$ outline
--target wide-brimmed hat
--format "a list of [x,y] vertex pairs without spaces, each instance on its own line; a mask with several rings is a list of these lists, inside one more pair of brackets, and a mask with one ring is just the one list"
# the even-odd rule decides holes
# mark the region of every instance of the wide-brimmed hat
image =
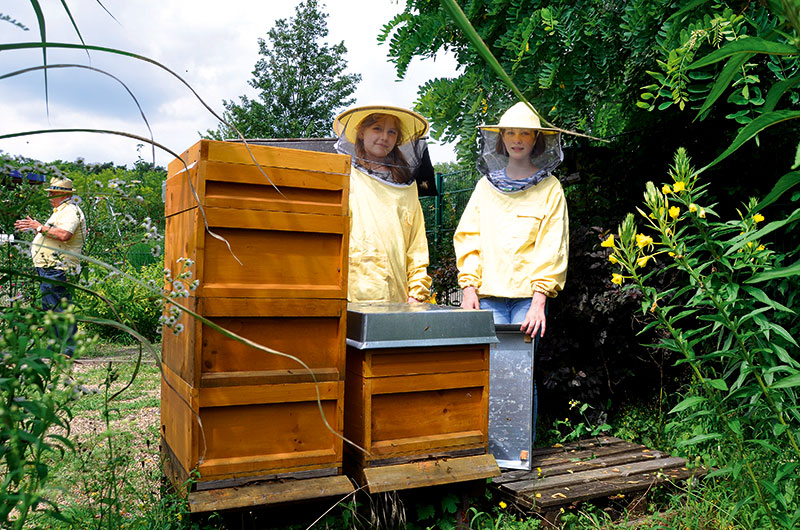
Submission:
[[498,124],[490,125],[480,125],[478,128],[494,132],[498,132],[502,129],[516,128],[531,129],[538,130],[546,134],[557,134],[559,130],[541,126],[540,118],[525,102],[519,102],[510,108],[502,115]]
[[402,108],[384,105],[369,105],[353,108],[343,112],[334,120],[333,128],[336,135],[341,136],[343,132],[348,140],[352,143],[356,143],[358,126],[362,120],[372,114],[378,113],[392,115],[398,119],[402,129],[405,133],[401,143],[416,138],[420,138],[426,135],[429,129],[429,125],[426,119],[418,113]]
[[50,180],[50,184],[46,191],[51,192],[61,192],[62,194],[73,193],[73,182],[71,179],[67,178],[52,177]]

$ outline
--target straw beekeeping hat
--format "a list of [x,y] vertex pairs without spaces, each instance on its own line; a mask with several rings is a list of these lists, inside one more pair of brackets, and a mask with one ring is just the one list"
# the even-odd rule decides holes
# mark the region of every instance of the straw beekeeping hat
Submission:
[[519,102],[510,108],[502,115],[498,124],[477,126],[481,129],[494,132],[498,132],[502,129],[518,128],[527,129],[534,129],[542,132],[546,134],[555,134],[561,131],[552,128],[542,127],[539,118],[525,102]]
[[398,119],[403,133],[399,145],[410,140],[423,137],[427,134],[429,127],[427,120],[422,116],[412,111],[397,107],[382,105],[369,105],[350,109],[340,114],[334,121],[333,128],[336,135],[340,137],[344,134],[348,141],[355,144],[358,127],[362,120],[372,114],[385,114],[393,116]]

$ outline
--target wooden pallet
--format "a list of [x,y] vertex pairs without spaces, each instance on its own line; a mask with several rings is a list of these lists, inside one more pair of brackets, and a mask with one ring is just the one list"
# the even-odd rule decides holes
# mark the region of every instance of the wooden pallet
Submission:
[[668,481],[676,481],[705,475],[705,469],[688,469],[683,458],[672,457],[663,452],[611,437],[598,437],[556,447],[534,449],[531,455],[532,471],[509,470],[502,473],[501,477],[493,479],[491,487],[500,497],[524,511],[549,511],[581,501],[618,496],[647,490],[653,486]]

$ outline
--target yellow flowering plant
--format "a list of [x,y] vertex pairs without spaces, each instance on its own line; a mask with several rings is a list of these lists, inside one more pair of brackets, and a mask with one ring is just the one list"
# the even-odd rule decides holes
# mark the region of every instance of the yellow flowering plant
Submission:
[[[694,381],[684,398],[670,411],[678,417],[667,429],[688,430],[680,446],[701,454],[703,463],[718,468],[720,473],[743,474],[742,489],[754,489],[764,502],[786,502],[781,492],[800,488],[800,463],[776,470],[774,462],[800,462],[800,363],[798,359],[800,328],[800,262],[786,266],[788,256],[772,251],[763,241],[770,233],[800,221],[800,208],[787,218],[758,227],[766,219],[760,210],[789,187],[781,182],[765,200],[750,199],[738,220],[720,221],[707,199],[708,185],[700,185],[685,149],[678,149],[670,173],[672,186],[646,183],[643,208],[638,210],[646,228],[637,227],[635,214],[628,214],[618,229],[609,260],[619,268],[610,281],[622,288],[640,291],[642,312],[653,318],[643,331],[656,327],[664,334],[657,346],[678,354],[680,363],[690,365]],[[665,252],[670,258],[662,266],[645,268],[651,259]],[[664,274],[673,275],[670,288],[657,287],[656,278]]]

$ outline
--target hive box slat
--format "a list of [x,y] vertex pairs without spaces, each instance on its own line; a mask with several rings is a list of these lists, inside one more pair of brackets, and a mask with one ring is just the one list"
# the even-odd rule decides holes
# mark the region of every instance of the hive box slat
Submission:
[[202,140],[180,155],[186,165],[177,159],[169,164],[165,198],[165,208],[167,217],[201,205],[263,210],[314,213],[332,215],[346,215],[350,164],[349,156],[281,148]]
[[[345,371],[346,300],[315,300],[227,298],[193,298],[187,304],[215,324],[257,344],[299,358],[318,376],[318,380],[343,380]],[[228,337],[184,312],[179,321],[185,328],[180,334],[166,332],[162,341],[163,362],[192,387],[221,386],[253,383],[253,377],[261,383],[307,382],[311,376],[305,367],[290,357],[266,352]]]
[[[341,469],[342,441],[335,433],[342,433],[344,383],[340,381],[313,383],[298,383],[207,388],[191,388],[165,367],[162,382],[162,435],[185,474],[196,468],[200,474],[200,481],[208,481],[296,472],[314,469]],[[317,388],[322,409],[332,432],[323,423],[317,401]]]
[[194,278],[200,281],[195,296],[212,297],[333,298],[345,299],[346,295],[347,251],[349,232],[349,218],[341,216],[212,208],[185,210],[166,219],[167,242],[165,259],[168,267],[178,271],[177,258],[190,258],[195,263]]

